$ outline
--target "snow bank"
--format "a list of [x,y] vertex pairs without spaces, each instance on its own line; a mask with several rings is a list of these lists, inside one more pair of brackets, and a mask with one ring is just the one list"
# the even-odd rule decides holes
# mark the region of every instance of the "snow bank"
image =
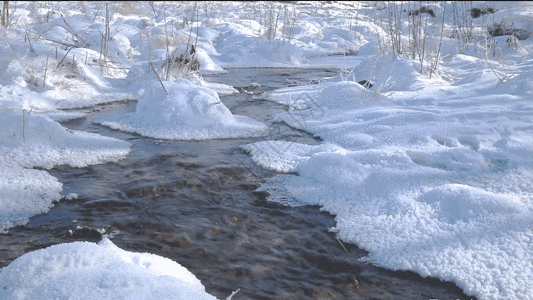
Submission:
[[166,94],[159,82],[152,83],[143,94],[138,103],[136,112],[130,113],[119,113],[99,118],[95,122],[112,128],[155,138],[190,140],[200,140],[218,138],[234,138],[256,136],[261,135],[266,129],[266,125],[247,117],[233,115],[229,110],[219,99],[217,93],[210,89],[198,86],[186,79],[178,79],[174,82],[169,81],[163,82],[169,94]]
[[[320,205],[324,210],[336,215],[337,226],[332,229],[345,241],[353,243],[370,252],[366,260],[380,266],[394,270],[412,270],[424,276],[435,277],[454,282],[468,294],[483,299],[521,299],[533,297],[533,290],[528,283],[533,279],[533,267],[531,263],[530,243],[533,233],[528,225],[533,215],[532,188],[526,182],[533,180],[533,169],[529,166],[502,173],[484,172],[479,168],[465,172],[456,167],[446,167],[446,163],[454,164],[455,157],[440,161],[441,165],[430,167],[418,165],[402,150],[371,150],[352,151],[338,148],[334,151],[325,151],[319,146],[291,145],[286,155],[276,153],[262,142],[246,146],[255,161],[279,171],[293,170],[298,174],[280,176],[269,180],[260,189],[271,193],[269,200],[288,205]],[[288,146],[288,142],[279,142],[278,149]],[[492,168],[499,169],[495,163]]]
[[284,88],[273,91],[260,96],[261,99],[266,99],[287,105],[292,108],[300,110],[308,109],[313,110],[317,113],[323,113],[324,110],[349,110],[357,108],[361,108],[369,105],[373,105],[374,101],[369,98],[373,96],[373,93],[368,91],[361,85],[352,81],[343,81],[339,82],[328,82],[312,85]]
[[78,242],[57,245],[25,254],[14,261],[0,272],[0,298],[5,299],[152,299],[180,299],[184,300],[195,299],[217,299],[205,292],[205,288],[197,278],[185,268],[172,260],[152,254],[130,252],[120,249],[105,237],[100,243]]
[[233,33],[226,36],[217,44],[216,49],[221,55],[212,57],[215,63],[223,67],[278,67],[297,66],[303,62],[303,52],[299,47],[287,41],[278,40],[262,41],[259,38],[237,33]]
[[336,145],[327,143],[322,145],[314,146],[297,143],[280,141],[264,141],[256,143],[245,145],[240,148],[250,153],[253,161],[258,164],[267,169],[274,170],[280,172],[291,172],[295,171],[297,165],[310,158],[310,154],[318,152],[332,152],[339,151],[340,147]]
[[29,168],[38,166],[50,169],[56,165],[67,164],[77,167],[83,167],[88,165],[116,161],[125,157],[130,151],[131,144],[123,141],[98,135],[93,133],[69,130],[45,116],[25,113],[12,113],[8,111],[0,112],[0,126],[4,129],[0,134],[0,165],[15,165]]
[[22,225],[26,224],[31,216],[47,212],[52,206],[52,202],[58,201],[61,197],[62,184],[58,182],[56,178],[44,171],[23,169],[17,166],[7,166],[0,164],[0,194],[0,233],[4,233],[10,228],[18,225]]
[[332,230],[342,239],[368,251],[367,261],[391,270],[410,270],[420,274],[455,282],[467,294],[482,299],[533,299],[533,290],[528,283],[533,279],[531,240],[533,236],[530,221],[533,217],[533,189],[529,183],[533,178],[533,147],[529,83],[522,74],[501,83],[502,66],[494,62],[495,71],[485,69],[487,61],[466,55],[458,55],[443,62],[446,80],[439,78],[429,79],[417,72],[416,62],[405,60],[387,62],[375,69],[376,86],[386,85],[388,97],[372,88],[366,89],[352,82],[325,83],[277,90],[266,95],[267,99],[290,105],[289,111],[277,115],[274,119],[322,138],[325,144],[313,146],[281,141],[266,141],[244,146],[256,163],[266,168],[291,173],[270,179],[259,189],[271,193],[269,200],[288,205],[321,205],[322,209],[336,215],[337,225]]
[[45,115],[17,111],[5,110],[0,112],[0,128],[4,129],[0,133],[0,188],[3,192],[0,198],[0,233],[13,226],[26,224],[31,216],[47,212],[52,206],[52,201],[59,201],[62,185],[45,171],[29,170],[23,168],[41,167],[49,169],[57,165],[67,164],[78,167],[118,160],[124,158],[130,151],[131,144],[123,141],[86,132],[68,130]]

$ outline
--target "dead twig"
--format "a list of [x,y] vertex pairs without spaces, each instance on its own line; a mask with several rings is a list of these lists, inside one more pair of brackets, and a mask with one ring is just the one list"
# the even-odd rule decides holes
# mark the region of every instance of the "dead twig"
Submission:
[[342,242],[337,236],[336,239],[342,247],[347,254],[348,252],[348,251]]
[[163,88],[167,95],[169,95],[169,93],[167,89],[165,87],[157,72],[154,67],[152,62],[150,60],[150,65],[156,76]]

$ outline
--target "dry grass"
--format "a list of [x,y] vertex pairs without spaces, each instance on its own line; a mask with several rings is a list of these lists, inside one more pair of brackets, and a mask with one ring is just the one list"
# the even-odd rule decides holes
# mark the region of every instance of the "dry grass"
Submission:
[[146,5],[144,1],[114,1],[110,3],[112,3],[113,7],[113,11],[122,15],[134,15],[146,17],[149,17],[151,13],[151,9]]

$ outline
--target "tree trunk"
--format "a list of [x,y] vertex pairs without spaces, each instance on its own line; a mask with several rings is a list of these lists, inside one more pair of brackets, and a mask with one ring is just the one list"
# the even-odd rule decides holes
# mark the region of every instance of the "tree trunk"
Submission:
[[9,23],[9,1],[3,1],[3,6],[1,24],[2,26],[7,27]]

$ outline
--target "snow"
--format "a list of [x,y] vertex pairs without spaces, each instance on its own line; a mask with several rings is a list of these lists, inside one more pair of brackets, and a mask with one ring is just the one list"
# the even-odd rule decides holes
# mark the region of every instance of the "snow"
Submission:
[[69,130],[45,116],[19,113],[3,112],[0,116],[0,123],[4,129],[0,135],[1,144],[0,151],[0,165],[15,165],[29,168],[37,166],[49,169],[55,165],[66,164],[77,167],[84,167],[88,165],[118,160],[126,156],[130,150],[130,144],[123,141],[87,132]]
[[[424,61],[407,47],[401,54],[391,55],[391,25],[402,29],[401,45],[411,47],[406,3],[313,2],[283,3],[244,2],[218,3],[210,16],[206,10],[187,20],[171,16],[191,16],[193,3],[137,4],[129,8],[111,3],[110,36],[105,54],[101,48],[105,7],[98,3],[54,3],[21,2],[13,12],[10,26],[0,28],[0,224],[0,233],[27,222],[31,216],[47,212],[57,201],[77,199],[77,193],[61,196],[62,184],[45,170],[64,163],[77,168],[123,159],[130,152],[130,143],[90,133],[67,130],[59,122],[86,117],[84,113],[64,111],[122,100],[138,100],[136,112],[101,116],[95,123],[152,138],[194,140],[263,136],[267,125],[246,117],[231,114],[218,95],[238,93],[232,86],[204,81],[200,75],[226,72],[224,68],[257,67],[342,68],[341,76],[318,84],[284,88],[255,97],[285,104],[288,110],[273,118],[324,140],[319,146],[282,141],[262,141],[242,147],[259,166],[287,174],[270,179],[259,189],[271,192],[270,200],[289,205],[318,205],[336,216],[336,225],[332,230],[343,240],[369,251],[366,261],[393,270],[405,270],[454,282],[467,294],[482,299],[533,299],[532,206],[533,153],[531,37],[519,40],[505,36],[490,38],[486,27],[497,23],[520,31],[522,37],[531,30],[531,4],[524,2],[475,2],[471,5],[494,7],[495,13],[472,19],[473,29],[470,41],[454,31],[451,3],[431,3],[435,18],[420,14],[428,23]],[[0,298],[20,299],[53,298],[169,298],[183,292],[183,299],[210,299],[197,279],[176,263],[154,255],[125,252],[104,239],[100,244],[78,243],[57,245],[21,256],[0,273]],[[190,72],[183,68],[164,74],[165,61],[170,53],[183,54],[189,41],[194,41],[199,73]],[[393,8],[403,18],[399,25],[388,23]],[[374,87],[366,88],[357,83],[362,80],[369,80]]]
[[185,268],[172,260],[152,254],[131,252],[123,250],[114,245],[109,239],[105,238],[97,244],[88,242],[77,242],[57,245],[25,254],[14,261],[0,273],[0,298],[5,299],[165,299],[217,299],[205,292],[205,288],[197,278]]
[[167,94],[159,82],[152,83],[144,92],[138,103],[136,112],[130,113],[117,113],[99,118],[96,122],[113,128],[154,138],[165,139],[200,140],[218,138],[232,138],[256,136],[262,134],[266,129],[266,125],[247,117],[234,115],[229,110],[220,100],[217,93],[210,89],[197,86],[189,80],[181,78],[174,81],[162,82],[169,94]]
[[455,282],[467,294],[483,299],[520,299],[533,297],[533,290],[527,282],[533,281],[533,268],[531,248],[533,208],[533,190],[528,183],[533,177],[533,145],[530,109],[531,94],[525,89],[505,89],[506,85],[527,84],[522,76],[501,85],[493,71],[479,70],[474,57],[460,55],[444,63],[442,68],[448,68],[448,62],[455,68],[450,74],[458,78],[450,83],[439,78],[428,79],[416,73],[416,62],[405,60],[392,61],[381,68],[374,79],[377,86],[385,84],[389,74],[404,70],[392,77],[395,81],[387,87],[389,96],[377,95],[352,82],[323,83],[301,87],[285,88],[270,93],[263,98],[288,105],[290,111],[276,115],[276,119],[296,128],[305,130],[323,139],[325,144],[317,146],[302,145],[291,142],[276,141],[276,147],[269,146],[269,142],[260,142],[244,146],[256,163],[267,168],[291,174],[281,175],[267,181],[260,189],[271,193],[269,200],[289,205],[321,205],[322,209],[336,215],[337,225],[332,229],[344,241],[353,243],[370,252],[365,260],[392,270],[411,270],[420,274]]
[[0,233],[13,226],[26,224],[31,216],[46,212],[53,206],[53,202],[61,199],[62,184],[45,171],[33,170],[28,168],[39,167],[49,169],[57,165],[67,164],[76,167],[80,167],[114,161],[124,158],[130,151],[130,144],[123,141],[86,132],[68,130],[44,114],[39,114],[23,111],[2,110],[0,114],[0,125],[3,129],[0,133],[0,166],[2,176],[0,180],[0,185],[3,192],[0,196],[0,202],[2,209],[0,213]]
[[51,208],[54,201],[58,201],[61,197],[62,184],[54,177],[44,171],[25,169],[18,166],[7,166],[0,164],[0,189],[3,191],[0,195],[0,206],[2,209],[0,213],[0,233],[4,232],[9,228],[19,225],[25,225],[31,216],[47,212]]

